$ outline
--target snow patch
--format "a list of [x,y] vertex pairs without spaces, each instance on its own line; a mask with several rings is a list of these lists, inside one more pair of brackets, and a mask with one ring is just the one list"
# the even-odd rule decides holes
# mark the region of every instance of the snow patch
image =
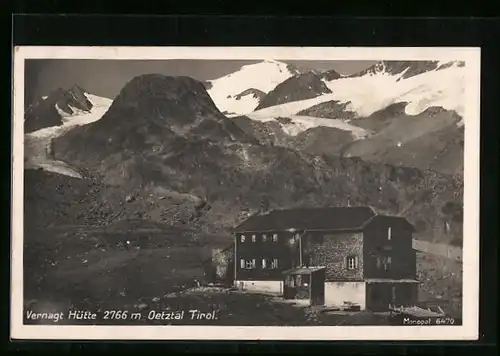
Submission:
[[246,115],[253,120],[264,122],[274,121],[276,117],[284,117],[291,120],[289,123],[278,122],[284,131],[284,132],[291,136],[295,136],[302,132],[314,127],[325,127],[336,128],[341,130],[350,132],[356,140],[366,138],[369,134],[366,130],[360,127],[352,125],[342,120],[336,119],[327,119],[308,116],[299,116],[295,115],[285,116],[276,116],[272,117],[259,115],[258,112],[254,112]]

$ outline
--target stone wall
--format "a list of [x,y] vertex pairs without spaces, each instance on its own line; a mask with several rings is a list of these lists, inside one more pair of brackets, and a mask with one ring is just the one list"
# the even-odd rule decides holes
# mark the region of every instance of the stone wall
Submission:
[[[363,233],[322,234],[318,233],[310,233],[303,237],[302,243],[304,252],[303,255],[303,264],[307,264],[311,266],[322,266],[326,267],[325,274],[325,281],[359,281],[363,279]],[[348,269],[347,262],[347,257],[357,257],[357,268],[353,269]]]

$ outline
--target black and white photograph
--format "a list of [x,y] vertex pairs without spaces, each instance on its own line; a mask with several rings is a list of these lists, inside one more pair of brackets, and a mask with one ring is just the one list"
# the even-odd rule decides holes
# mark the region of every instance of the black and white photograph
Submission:
[[461,48],[165,47],[19,47],[15,49],[13,137],[12,333],[23,338],[112,339],[314,339],[337,340],[395,339],[473,339],[477,337],[479,278],[479,48]]

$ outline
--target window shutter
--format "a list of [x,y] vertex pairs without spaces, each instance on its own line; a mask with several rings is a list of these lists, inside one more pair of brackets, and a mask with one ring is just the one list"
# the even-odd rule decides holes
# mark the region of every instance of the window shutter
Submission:
[[242,259],[240,261],[240,266],[243,270],[245,267],[245,261],[246,260]]
[[255,268],[256,266],[256,260],[254,259],[252,259],[252,268]]

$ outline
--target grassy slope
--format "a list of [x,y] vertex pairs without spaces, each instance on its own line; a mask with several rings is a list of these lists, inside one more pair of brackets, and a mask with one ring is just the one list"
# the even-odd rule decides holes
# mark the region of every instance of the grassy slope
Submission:
[[138,230],[131,232],[113,231],[112,227],[91,230],[87,227],[67,226],[62,229],[51,229],[29,230],[25,235],[25,299],[53,300],[64,304],[85,306],[86,300],[93,306],[103,303],[121,303],[137,301],[141,298],[154,298],[201,277],[201,261],[209,256],[209,250],[192,239],[189,232],[168,227]]
[[461,315],[462,311],[462,288],[463,284],[462,273],[462,262],[421,252],[417,252],[417,279],[421,282],[420,289],[419,299],[423,301],[430,301],[435,300],[440,304],[445,312],[457,316]]

